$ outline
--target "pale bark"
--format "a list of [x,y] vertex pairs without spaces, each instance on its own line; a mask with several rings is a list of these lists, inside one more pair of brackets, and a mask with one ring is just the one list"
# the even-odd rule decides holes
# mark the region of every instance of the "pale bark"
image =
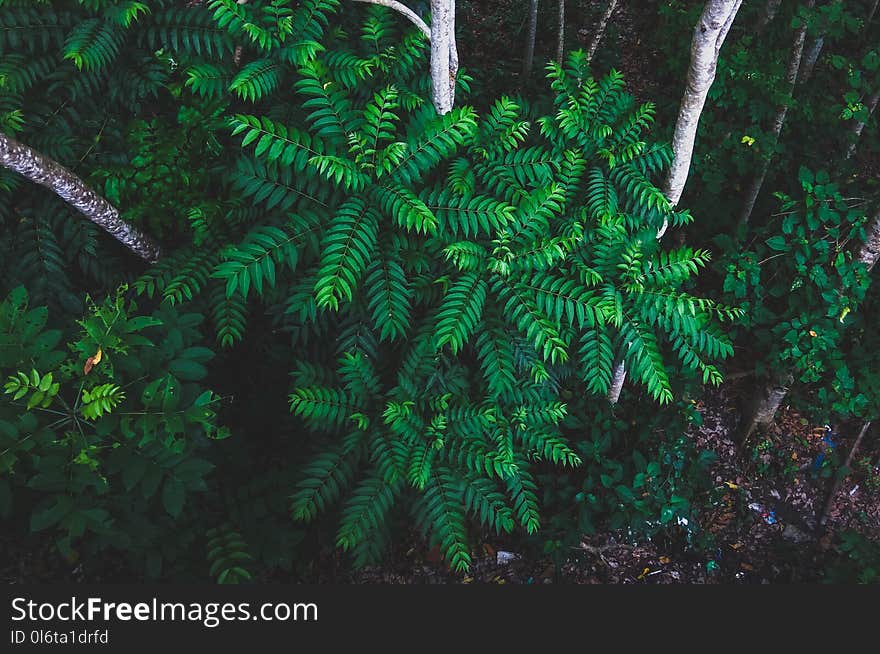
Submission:
[[618,4],[618,0],[609,0],[609,3],[594,33],[587,51],[587,61],[591,62],[605,33],[608,24],[612,15]]
[[529,23],[523,67],[523,80],[528,81],[531,75],[533,66],[535,45],[537,29],[537,23],[539,0],[530,0],[529,15]]
[[417,14],[404,4],[395,0],[354,0],[352,1],[384,6],[394,10],[401,14],[417,26],[424,35],[430,39],[431,35],[431,31],[429,27]]
[[558,30],[557,53],[556,60],[561,64],[563,63],[565,46],[565,0],[559,0],[558,9]]
[[789,373],[786,377],[765,386],[754,401],[748,418],[741,427],[738,438],[740,448],[743,447],[758,426],[766,426],[772,423],[779,408],[789,392],[789,388],[793,381],[793,376]]
[[[851,141],[846,151],[845,159],[850,159],[856,152],[858,142],[866,125],[866,121],[857,121],[853,126],[851,132]],[[867,103],[869,118],[873,115],[880,101],[880,88],[872,94]]]
[[872,423],[869,421],[864,423],[857,438],[849,452],[845,462],[842,468],[837,474],[834,482],[828,496],[821,515],[819,519],[819,524],[823,527],[826,523],[834,501],[846,476],[846,470],[850,470],[855,454],[869,429]]
[[607,395],[607,399],[612,405],[618,403],[627,374],[625,363],[624,361],[620,361],[615,367],[613,372],[612,381]]
[[[805,21],[797,30],[786,75],[785,100],[778,110],[773,123],[767,148],[768,153],[761,165],[760,172],[755,177],[747,190],[739,221],[740,225],[746,225],[749,221],[769,170],[773,152],[779,140],[791,102],[791,97],[798,79],[798,75],[803,57],[807,26]],[[813,7],[815,0],[810,0],[805,5],[809,8]]]
[[[695,29],[691,49],[691,56],[684,94],[681,102],[672,143],[674,155],[663,192],[672,206],[676,206],[680,199],[688,177],[699,123],[708,93],[715,79],[720,50],[743,0],[709,0]],[[665,223],[657,237],[664,235],[666,227]]]
[[860,248],[857,255],[857,260],[865,264],[869,271],[875,266],[880,258],[880,210],[877,211],[866,228],[866,239]]
[[[243,46],[239,44],[235,46],[233,57],[233,64],[237,66],[240,64],[243,51]],[[236,0],[237,5],[241,5],[246,4],[249,0]]]
[[431,59],[430,64],[432,84],[433,102],[438,113],[445,114],[452,110],[454,104],[455,84],[457,72],[458,59],[455,44],[455,0],[431,0]]
[[78,210],[87,218],[105,230],[140,257],[149,262],[156,262],[160,255],[160,248],[154,240],[120,218],[118,210],[106,200],[100,196],[73,173],[62,165],[4,134],[0,132],[0,166],[13,170],[30,180],[51,190],[66,202]]
[[781,4],[781,0],[768,0],[756,26],[756,31],[759,33],[763,31],[775,17]]
[[875,0],[866,21],[866,25],[872,22],[879,5],[880,5],[880,0]]
[[813,71],[824,47],[825,41],[825,35],[820,35],[811,42],[804,59],[803,70],[800,76],[799,83],[804,84],[811,78]]
[[[715,78],[720,50],[743,0],[709,0],[695,29],[691,50],[691,60],[684,94],[681,103],[673,141],[674,157],[663,193],[673,207],[678,203],[688,177],[699,120],[710,88]],[[612,405],[618,402],[626,376],[626,363],[622,360],[615,366],[612,384],[607,395],[608,400]],[[604,25],[616,5],[616,0],[612,0],[600,27],[604,32]],[[655,238],[662,238],[668,227],[668,219],[664,221]],[[597,33],[591,48],[593,52],[598,45],[597,37],[601,40],[601,33]]]

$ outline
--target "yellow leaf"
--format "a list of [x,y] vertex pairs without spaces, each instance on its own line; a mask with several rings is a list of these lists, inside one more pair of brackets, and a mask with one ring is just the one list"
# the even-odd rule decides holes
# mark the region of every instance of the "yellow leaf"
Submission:
[[739,487],[738,485],[732,482],[728,481],[724,482],[729,488],[733,490],[737,490]]
[[672,561],[669,557],[665,556],[662,556],[659,558],[659,562],[664,565],[668,564]]
[[814,338],[818,336],[817,332],[814,330],[810,330],[809,333],[810,336]]
[[99,348],[95,354],[87,359],[83,369],[84,374],[89,374],[95,365],[101,361],[102,355],[102,350]]
[[646,567],[645,567],[642,572],[637,578],[637,580],[641,580],[645,578],[647,574],[650,570],[650,568]]

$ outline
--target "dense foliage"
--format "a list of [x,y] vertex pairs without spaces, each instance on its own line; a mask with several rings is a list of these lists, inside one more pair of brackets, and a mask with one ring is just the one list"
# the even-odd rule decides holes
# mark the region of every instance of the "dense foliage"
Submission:
[[[416,529],[458,573],[467,570],[480,533],[540,535],[552,550],[604,527],[638,538],[683,534],[692,547],[712,544],[693,519],[694,504],[710,492],[708,452],[698,452],[683,432],[700,419],[690,399],[702,386],[722,383],[722,363],[740,342],[758,363],[756,375],[796,382],[798,402],[822,419],[873,419],[880,408],[876,328],[870,321],[877,293],[852,250],[864,237],[872,190],[858,157],[842,161],[833,176],[803,153],[846,147],[846,122],[869,119],[862,96],[876,85],[877,52],[837,49],[789,120],[822,124],[804,140],[774,144],[776,214],[737,231],[731,222],[730,179],[745,179],[765,153],[761,130],[780,100],[753,88],[773,88],[782,72],[778,53],[755,49],[744,35],[723,60],[698,149],[694,186],[674,209],[659,188],[673,151],[651,132],[657,106],[636,100],[615,68],[590,66],[581,50],[549,63],[535,99],[506,93],[497,75],[487,97],[477,61],[463,61],[455,110],[439,116],[430,101],[427,38],[381,6],[343,8],[344,0],[0,1],[0,129],[66,166],[119,208],[123,218],[162,241],[163,258],[146,267],[52,193],[0,168],[0,376],[0,518],[23,538],[50,538],[67,561],[111,555],[119,577],[215,579],[225,584],[308,567],[308,552],[330,543],[360,565],[374,563]],[[800,15],[831,49],[862,29],[862,8],[848,12],[832,3]],[[692,3],[660,3],[672,78],[688,67],[679,41],[694,22]],[[605,399],[620,360],[631,379],[622,405],[611,409]],[[663,222],[712,246],[696,248],[656,237]],[[817,97],[832,88],[840,108]]]

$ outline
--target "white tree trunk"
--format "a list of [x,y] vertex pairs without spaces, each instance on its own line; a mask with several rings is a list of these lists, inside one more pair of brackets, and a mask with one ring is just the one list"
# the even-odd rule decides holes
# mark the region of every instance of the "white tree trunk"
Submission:
[[529,22],[523,66],[523,77],[524,81],[528,81],[531,75],[533,66],[535,45],[537,29],[537,23],[539,0],[530,0],[529,13]]
[[556,58],[560,65],[564,62],[565,39],[565,0],[559,0],[558,9],[558,36]]
[[618,402],[623,388],[627,373],[625,363],[624,361],[620,361],[615,367],[613,372],[612,381],[607,396],[607,400],[613,405]]
[[[846,151],[845,159],[850,159],[856,152],[858,142],[866,125],[866,121],[857,121],[853,126],[851,132],[851,141]],[[880,101],[880,88],[868,99],[867,105],[869,117],[873,115]]]
[[[688,177],[700,118],[709,91],[715,79],[720,50],[743,0],[709,0],[695,29],[691,49],[691,56],[684,94],[681,102],[672,143],[674,156],[663,192],[673,207],[678,204]],[[658,237],[663,236],[663,229]]]
[[[673,207],[678,203],[688,177],[698,125],[708,92],[715,78],[720,50],[743,0],[709,0],[695,29],[691,50],[691,61],[673,139],[674,157],[663,192]],[[615,367],[611,386],[607,395],[608,400],[612,405],[618,402],[626,376],[625,362],[621,360]],[[617,1],[612,0],[600,27],[602,31]],[[669,222],[665,220],[656,237],[663,238]],[[592,50],[599,46],[596,37],[601,38],[601,33],[597,33]]]
[[738,437],[738,445],[741,450],[758,426],[766,426],[772,423],[779,408],[789,392],[789,388],[793,381],[793,376],[789,373],[781,380],[767,384],[753,401],[748,417],[741,426]]
[[813,40],[804,59],[803,70],[800,76],[799,83],[804,84],[811,78],[813,71],[824,47],[825,41],[825,35],[821,35]]
[[423,34],[429,38],[431,45],[430,70],[432,85],[432,98],[435,108],[441,115],[450,112],[454,105],[455,88],[459,64],[455,31],[455,0],[431,0],[431,25],[429,26],[413,11],[403,3],[396,0],[355,0],[353,1],[384,6],[398,12],[416,25]]
[[[786,94],[787,98],[777,111],[767,146],[768,155],[761,164],[760,172],[756,175],[748,189],[739,220],[740,225],[748,224],[770,166],[772,155],[782,131],[790,105],[790,100],[796,84],[803,57],[807,26],[805,21],[797,30],[786,75]],[[811,9],[814,5],[816,0],[809,0],[805,5]]]
[[609,0],[609,3],[592,37],[587,53],[587,61],[591,62],[597,50],[606,30],[609,21],[618,4],[618,0]]
[[97,194],[78,177],[62,165],[4,134],[0,132],[0,166],[10,169],[51,190],[93,222],[105,230],[140,257],[151,263],[157,261],[160,255],[160,249],[154,240],[120,218],[118,210],[102,197]]
[[[242,53],[243,53],[243,45],[236,45],[234,50],[233,57],[233,62],[236,66],[240,65]],[[248,0],[236,0],[236,3],[239,5],[247,4]]]
[[445,114],[452,110],[454,103],[455,84],[458,60],[455,45],[455,0],[431,0],[431,57],[430,66],[432,85],[432,92],[434,105],[438,113]]
[[859,250],[857,257],[858,260],[866,265],[869,271],[875,266],[880,258],[880,210],[878,210],[866,228],[866,240]]

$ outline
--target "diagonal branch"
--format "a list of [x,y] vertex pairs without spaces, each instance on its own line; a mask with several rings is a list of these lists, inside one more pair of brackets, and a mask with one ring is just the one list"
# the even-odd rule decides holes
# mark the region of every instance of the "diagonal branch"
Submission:
[[401,2],[394,0],[353,0],[359,2],[378,5],[390,8],[402,14],[418,27],[423,34],[430,39],[431,35],[431,31],[427,24],[413,11]]
[[591,62],[596,52],[605,33],[609,21],[618,4],[618,0],[610,0],[610,1],[595,31],[588,49],[587,58],[587,63]]
[[92,190],[86,183],[69,170],[50,158],[0,132],[0,166],[13,170],[34,182],[48,188],[143,259],[151,263],[157,261],[160,255],[160,248],[154,240],[120,218],[118,210],[105,199]]

